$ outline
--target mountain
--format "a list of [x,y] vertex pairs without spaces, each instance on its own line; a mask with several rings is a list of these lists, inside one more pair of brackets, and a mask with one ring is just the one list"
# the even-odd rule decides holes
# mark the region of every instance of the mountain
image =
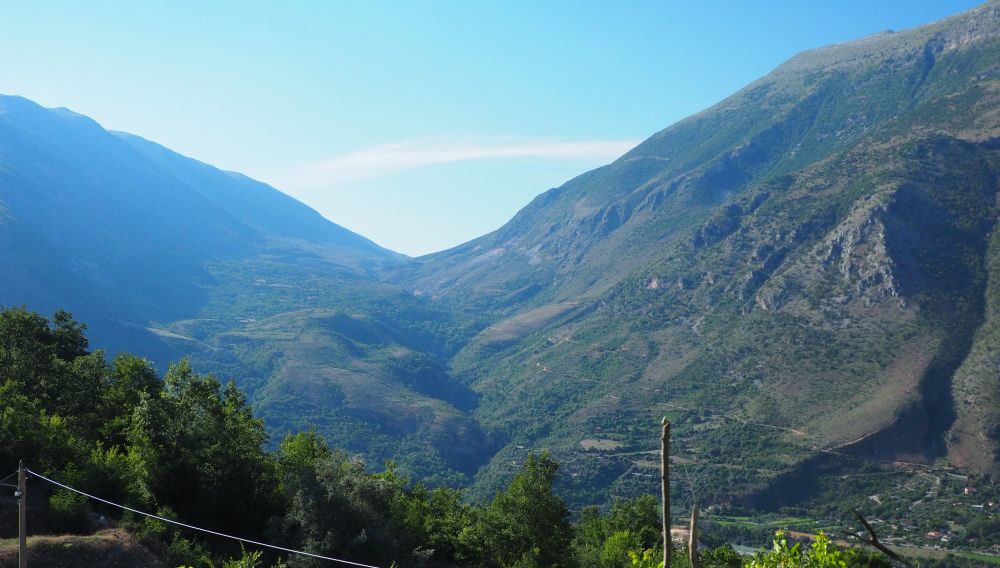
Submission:
[[196,162],[135,136],[106,131],[86,117],[7,96],[0,103],[0,302],[45,311],[66,307],[91,325],[95,343],[145,354],[160,363],[187,355],[196,369],[239,381],[275,436],[313,426],[332,443],[376,463],[393,458],[408,472],[433,483],[467,484],[482,498],[505,484],[530,452],[547,449],[564,465],[561,491],[577,505],[656,491],[659,422],[665,414],[673,423],[673,455],[683,474],[674,490],[678,501],[745,502],[765,508],[807,504],[818,494],[871,496],[870,481],[845,474],[850,468],[904,467],[919,473],[955,468],[975,474],[1000,474],[1000,238],[997,234],[997,193],[1000,188],[1000,4],[993,2],[939,23],[805,52],[711,108],[660,131],[619,159],[538,196],[501,229],[453,249],[413,260],[397,255],[335,225],[267,185]]
[[391,457],[406,465],[422,459],[413,469],[425,475],[465,475],[453,469],[472,472],[492,446],[487,437],[465,413],[475,395],[449,378],[443,364],[452,344],[473,321],[410,295],[397,286],[380,282],[373,275],[407,259],[322,218],[317,212],[271,187],[236,173],[221,171],[133,135],[107,131],[91,119],[64,109],[46,109],[18,96],[0,99],[0,305],[23,305],[46,314],[62,307],[89,325],[94,342],[113,351],[130,351],[150,358],[161,367],[186,355],[198,369],[237,381],[250,392],[276,437],[314,425],[318,431],[379,463]]
[[541,194],[501,229],[466,244],[397,267],[394,278],[418,295],[480,312],[493,321],[452,358],[452,373],[481,396],[474,415],[484,427],[509,433],[509,442],[480,474],[476,486],[486,495],[530,449],[549,448],[571,473],[565,491],[585,500],[653,491],[658,421],[664,413],[675,421],[675,449],[701,497],[718,501],[762,491],[827,452],[840,452],[870,460],[900,460],[951,465],[982,473],[1000,473],[1000,367],[997,320],[1000,255],[996,203],[1000,157],[1000,4],[994,2],[932,25],[804,52],[720,103],[657,133],[616,161]]
[[7,275],[0,284],[0,298],[18,300],[44,311],[71,306],[93,326],[121,330],[122,340],[150,326],[150,322],[176,320],[194,315],[214,277],[206,265],[264,253],[311,256],[347,273],[358,273],[399,260],[399,256],[322,218],[318,213],[272,188],[238,174],[220,171],[134,136],[108,132],[88,118],[64,109],[45,109],[21,97],[1,97],[0,104],[0,228],[5,246],[0,254]]

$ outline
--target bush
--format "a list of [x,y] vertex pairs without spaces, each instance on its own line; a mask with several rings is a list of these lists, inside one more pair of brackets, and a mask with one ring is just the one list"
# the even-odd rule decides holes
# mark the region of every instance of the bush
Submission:
[[90,529],[88,521],[88,510],[86,498],[76,493],[63,489],[59,489],[48,498],[50,530],[57,533],[67,533],[78,534],[87,533]]
[[758,551],[746,568],[889,568],[890,564],[882,558],[873,557],[852,549],[844,551],[835,548],[828,537],[821,531],[817,533],[815,542],[804,550],[798,542],[790,548],[783,531],[777,531],[775,535],[771,551]]

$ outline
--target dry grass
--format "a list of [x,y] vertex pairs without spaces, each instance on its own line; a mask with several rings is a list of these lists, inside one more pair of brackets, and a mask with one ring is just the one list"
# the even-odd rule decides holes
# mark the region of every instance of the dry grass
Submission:
[[544,328],[555,319],[575,307],[577,303],[559,303],[548,305],[528,311],[497,323],[484,330],[480,336],[484,342],[502,342],[518,340]]
[[919,383],[938,347],[938,338],[925,336],[915,340],[897,356],[895,360],[883,370],[872,391],[859,393],[849,406],[846,412],[831,413],[822,420],[810,425],[810,429],[818,433],[822,439],[839,446],[853,444],[890,426],[896,419],[900,410],[919,397]]
[[[65,568],[80,568],[94,566],[100,566],[104,568],[164,568],[164,564],[130,534],[122,529],[108,529],[92,535],[33,536],[28,538],[28,566],[47,566]],[[0,568],[16,568],[18,563],[17,539],[5,539],[0,542]]]

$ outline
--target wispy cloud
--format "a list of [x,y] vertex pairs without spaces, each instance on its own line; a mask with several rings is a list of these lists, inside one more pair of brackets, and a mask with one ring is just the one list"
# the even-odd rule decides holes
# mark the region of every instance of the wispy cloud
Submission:
[[613,160],[639,143],[634,140],[606,140],[560,141],[524,139],[470,140],[411,140],[371,147],[323,160],[301,164],[278,175],[279,186],[291,189],[336,185],[393,174],[418,167],[479,160],[493,160],[523,158],[537,158],[561,161],[582,160]]

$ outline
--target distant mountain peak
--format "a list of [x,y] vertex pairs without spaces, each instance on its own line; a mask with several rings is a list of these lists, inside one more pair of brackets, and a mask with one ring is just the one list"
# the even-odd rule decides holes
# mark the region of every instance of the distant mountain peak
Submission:
[[[383,265],[397,263],[402,257],[321,217],[316,211],[273,188],[244,176],[234,175],[176,153],[136,135],[107,131],[89,117],[65,108],[48,109],[20,96],[0,96],[0,209],[4,218],[0,235],[0,260],[4,266],[18,266],[17,274],[0,283],[0,305],[27,304],[43,312],[66,307],[96,326],[111,313],[115,319],[143,329],[149,320],[195,312],[208,264],[263,254],[306,254],[320,265],[347,273],[370,274]],[[112,309],[100,309],[112,300],[118,304]],[[115,347],[115,341],[101,341]]]

